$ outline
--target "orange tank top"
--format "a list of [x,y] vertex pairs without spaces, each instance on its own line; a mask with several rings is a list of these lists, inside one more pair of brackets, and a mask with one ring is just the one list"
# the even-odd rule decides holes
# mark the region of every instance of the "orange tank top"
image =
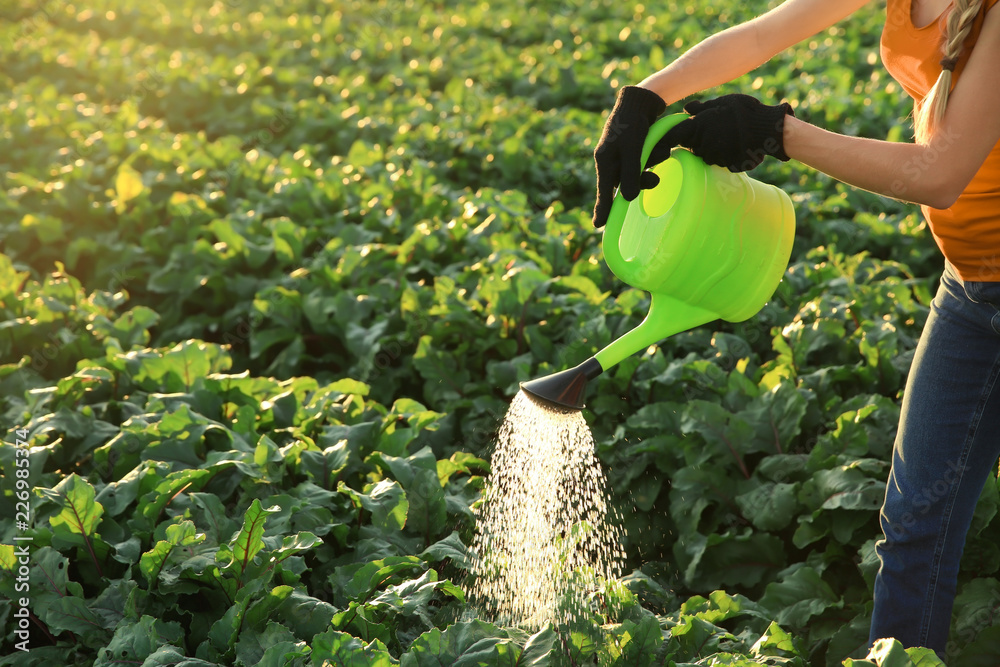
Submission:
[[[943,254],[955,266],[962,280],[1000,282],[1000,143],[998,143],[954,205],[944,210],[923,206],[921,208],[936,242]],[[913,24],[911,16],[911,0],[888,0],[886,22],[881,38],[881,57],[888,72],[914,100],[916,110],[936,81],[940,72],[942,29],[940,20],[919,28]],[[984,0],[982,9],[973,27],[956,68],[954,81],[959,79],[981,30],[986,14],[999,0]]]

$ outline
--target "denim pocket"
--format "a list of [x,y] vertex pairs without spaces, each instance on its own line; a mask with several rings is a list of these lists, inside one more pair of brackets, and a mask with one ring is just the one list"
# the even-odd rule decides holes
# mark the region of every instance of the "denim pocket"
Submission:
[[1000,312],[1000,282],[990,282],[968,281],[963,284],[967,295],[972,302],[979,304],[986,304],[992,307],[995,311]]
[[983,326],[1000,335],[1000,282],[986,281],[965,281],[960,278],[956,269],[947,260],[941,279],[941,289],[935,301],[938,309],[943,315],[957,317],[977,326]]

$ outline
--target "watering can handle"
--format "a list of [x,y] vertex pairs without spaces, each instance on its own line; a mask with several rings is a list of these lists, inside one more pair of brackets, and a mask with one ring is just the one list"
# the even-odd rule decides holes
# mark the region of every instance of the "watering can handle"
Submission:
[[[615,267],[623,267],[629,263],[623,259],[618,245],[625,217],[630,204],[624,198],[619,189],[613,201],[604,232],[603,243],[603,250],[606,262],[616,271]],[[641,151],[641,165],[644,170],[649,157],[655,146],[669,130],[690,116],[684,113],[666,115],[657,120],[650,126]],[[618,272],[619,278],[623,276]]]
[[[630,205],[624,198],[619,189],[614,199],[604,231],[603,242],[603,252],[607,263],[621,280],[629,282],[624,273],[629,262],[622,257],[619,243],[626,215]],[[685,113],[679,113],[661,117],[650,126],[641,151],[641,165],[644,170],[652,150],[668,131],[682,121],[691,117]],[[694,157],[692,153],[685,157]]]
[[651,125],[644,142],[641,154],[641,164],[644,170],[649,157],[654,147],[665,135],[672,128],[682,121],[692,117],[685,113],[678,113],[661,117]]

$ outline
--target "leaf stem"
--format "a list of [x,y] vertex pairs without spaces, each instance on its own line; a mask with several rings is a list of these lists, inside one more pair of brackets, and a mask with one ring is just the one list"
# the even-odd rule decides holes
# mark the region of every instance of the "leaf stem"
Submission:
[[173,551],[174,545],[171,545],[170,549],[164,557],[160,563],[155,576],[152,580],[156,585],[158,590],[158,579],[167,560]]
[[[53,645],[57,645],[58,643],[57,639],[52,635],[46,624],[31,611],[29,610],[29,617],[42,631],[48,638]],[[70,630],[70,637],[73,643],[77,643],[76,635]]]
[[772,415],[770,422],[774,439],[776,450],[779,455],[784,453],[780,440],[777,428]]
[[74,503],[67,497],[67,502],[77,521],[84,539],[85,545],[97,569],[99,576],[103,578],[103,573],[98,560],[94,551],[89,537],[86,530],[84,521],[80,516]]
[[750,479],[751,476],[742,458],[729,438],[721,431],[714,429],[718,436],[725,444],[738,464],[739,467],[745,479]]

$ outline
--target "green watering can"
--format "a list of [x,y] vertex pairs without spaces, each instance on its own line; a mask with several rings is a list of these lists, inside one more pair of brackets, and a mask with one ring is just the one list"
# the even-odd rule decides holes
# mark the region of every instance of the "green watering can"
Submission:
[[[578,366],[520,385],[527,394],[552,407],[580,410],[584,407],[581,401],[588,381],[628,357],[671,335],[721,319],[732,322],[746,321],[757,313],[773,295],[787,267],[795,234],[795,218],[791,200],[783,190],[716,166],[710,166],[686,149],[674,148],[670,158],[651,169],[661,180],[655,188],[644,190],[630,203],[619,193],[615,197],[604,232],[603,249],[605,260],[615,275],[630,286],[651,292],[650,312],[639,325]],[[640,157],[644,166],[653,147],[675,124],[689,117],[686,113],[662,117],[651,126]]]

